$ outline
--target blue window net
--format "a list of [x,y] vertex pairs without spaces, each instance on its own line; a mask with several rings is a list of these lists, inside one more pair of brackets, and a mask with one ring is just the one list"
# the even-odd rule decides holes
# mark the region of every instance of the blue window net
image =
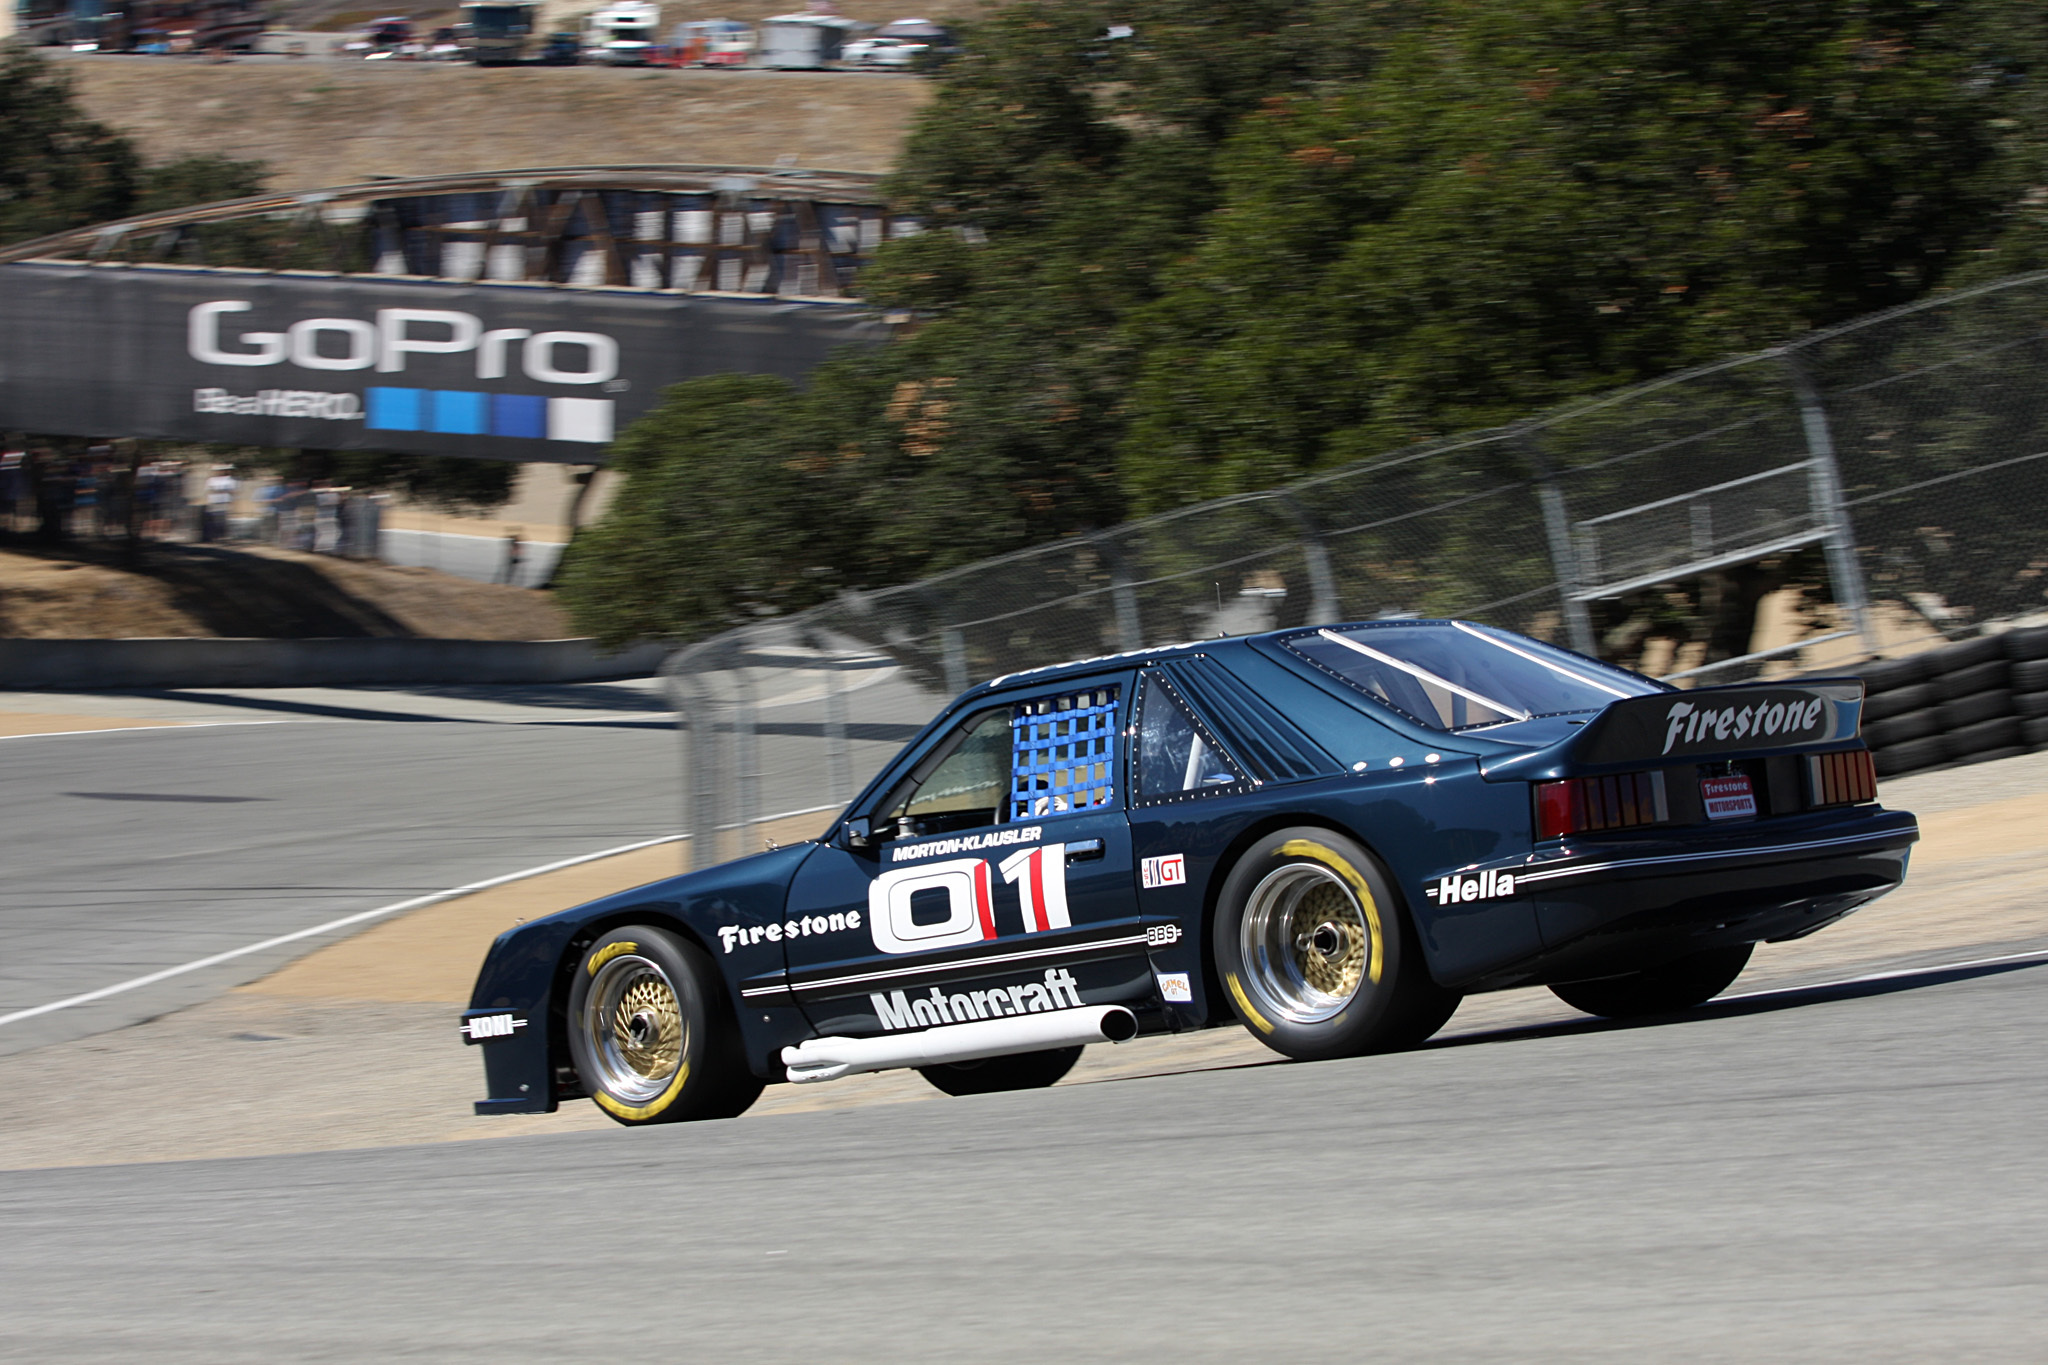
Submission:
[[1118,688],[1106,687],[1019,703],[1012,719],[1010,819],[1018,820],[1113,804]]

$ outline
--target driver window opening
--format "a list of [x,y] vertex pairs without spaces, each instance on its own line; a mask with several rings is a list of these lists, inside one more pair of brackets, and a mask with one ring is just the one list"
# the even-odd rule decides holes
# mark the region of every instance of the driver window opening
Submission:
[[1010,749],[1010,707],[981,712],[964,723],[941,751],[937,763],[921,776],[914,774],[908,791],[902,793],[885,816],[885,822],[894,826],[893,837],[903,838],[999,823],[1009,782]]
[[882,838],[904,839],[1037,818],[1114,804],[1119,687],[1103,687],[1045,697],[983,711],[967,719],[918,766],[890,798],[880,824]]

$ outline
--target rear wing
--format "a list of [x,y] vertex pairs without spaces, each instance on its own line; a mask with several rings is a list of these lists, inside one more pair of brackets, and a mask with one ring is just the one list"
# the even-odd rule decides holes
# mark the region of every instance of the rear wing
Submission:
[[1609,705],[1567,743],[1568,763],[1598,766],[1702,758],[1717,758],[1815,748],[1853,740],[1858,734],[1865,686],[1859,677],[1776,684],[1740,684],[1627,698]]

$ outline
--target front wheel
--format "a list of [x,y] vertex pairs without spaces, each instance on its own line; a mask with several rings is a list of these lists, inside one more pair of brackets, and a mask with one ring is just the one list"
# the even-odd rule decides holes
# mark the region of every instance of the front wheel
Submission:
[[1611,1018],[1629,1018],[1691,1009],[1718,995],[1736,980],[1752,954],[1753,944],[1734,947],[1711,949],[1683,957],[1656,969],[1607,978],[1554,984],[1549,988],[1563,1002],[1584,1013]]
[[748,1067],[717,968],[699,947],[665,930],[643,924],[613,929],[588,946],[579,959],[568,1001],[568,1037],[574,1066],[592,1100],[618,1123],[636,1125],[738,1116],[757,1098],[764,1084]]
[[1292,1059],[1321,1060],[1416,1046],[1438,1030],[1452,1015],[1461,997],[1433,982],[1397,897],[1378,862],[1355,842],[1326,828],[1301,827],[1278,830],[1253,845],[1233,867],[1221,888],[1211,946],[1232,1009],[1261,1042]]
[[1064,1077],[1081,1057],[1084,1048],[1073,1046],[958,1063],[942,1064],[918,1068],[920,1074],[937,1089],[952,1097],[1049,1087]]

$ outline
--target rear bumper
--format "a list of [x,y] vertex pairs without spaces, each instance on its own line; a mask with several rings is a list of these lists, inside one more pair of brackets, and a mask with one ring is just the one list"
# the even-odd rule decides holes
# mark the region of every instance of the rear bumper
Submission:
[[1578,979],[1645,969],[1706,948],[1796,938],[1811,933],[1896,888],[1904,879],[1910,846],[1919,836],[1913,815],[1866,805],[1750,824],[1737,830],[1690,829],[1681,837],[1568,844],[1555,855],[1514,868],[1516,888],[1532,906],[1543,947],[1538,955],[1467,989]]

